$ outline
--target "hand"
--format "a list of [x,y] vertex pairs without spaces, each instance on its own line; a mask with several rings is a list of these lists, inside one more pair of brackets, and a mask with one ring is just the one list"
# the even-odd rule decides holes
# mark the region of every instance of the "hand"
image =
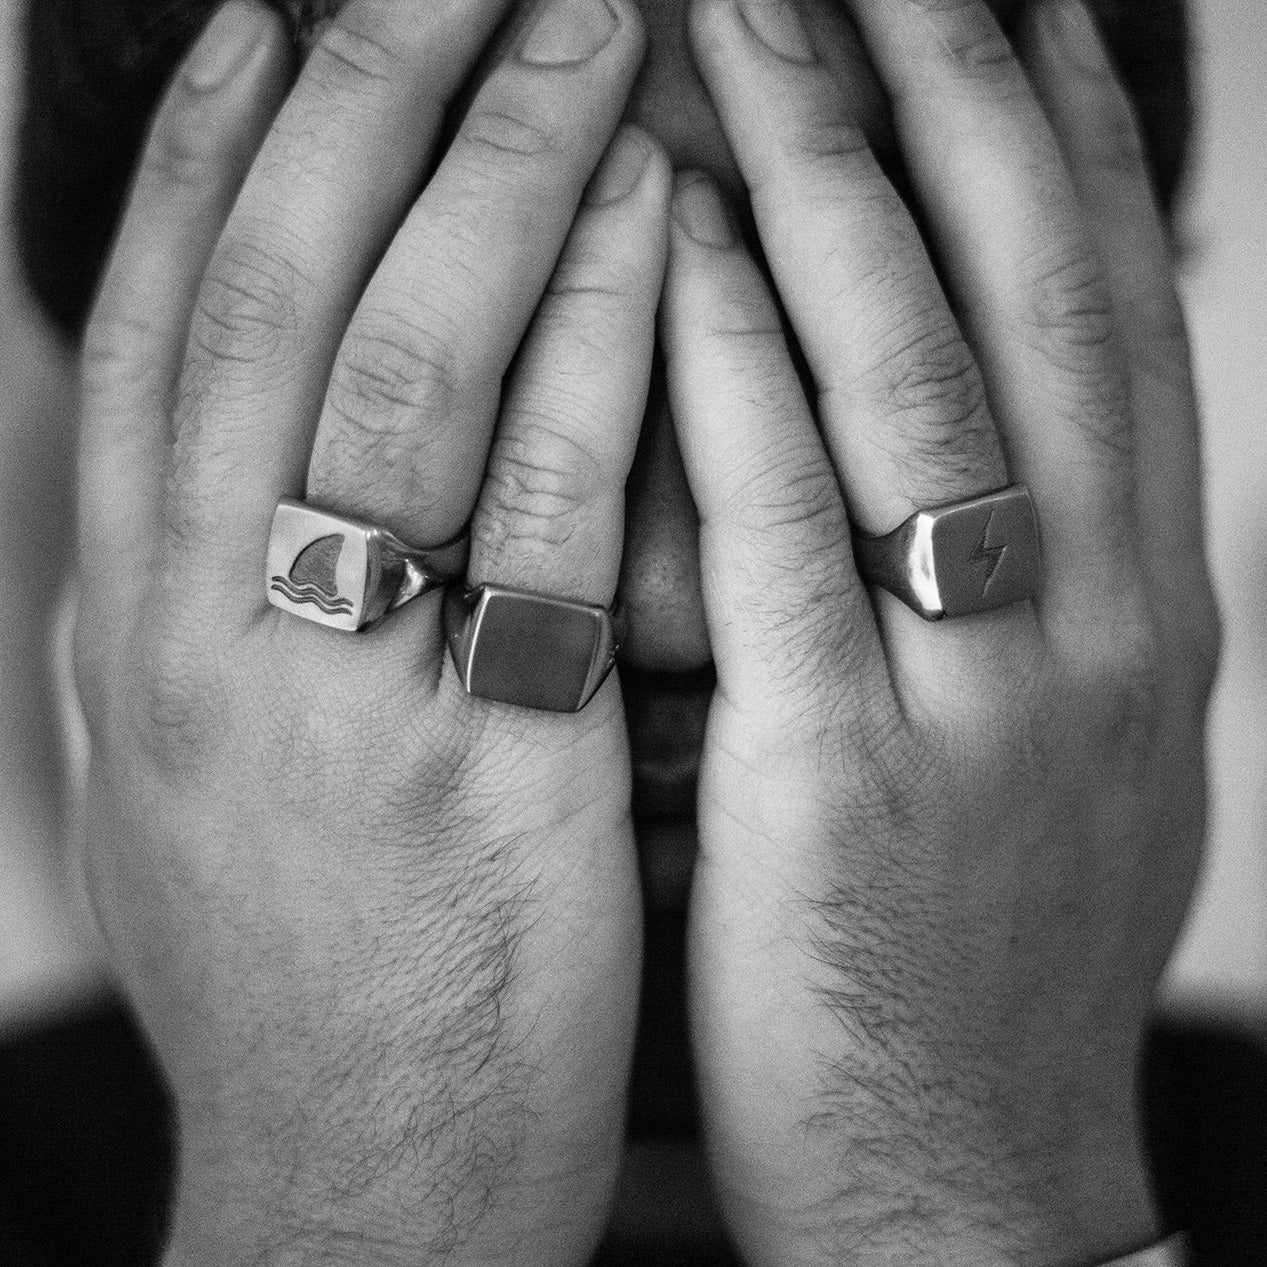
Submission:
[[[1133,1077],[1142,1027],[1193,885],[1203,819],[1202,728],[1219,636],[1202,554],[1196,419],[1169,256],[1127,105],[1083,11],[1046,3],[1029,19],[1023,68],[983,3],[878,0],[850,5],[885,85],[928,241],[876,162],[789,4],[701,0],[693,10],[693,47],[751,192],[757,231],[812,384],[807,404],[772,297],[703,177],[682,179],[676,194],[663,323],[671,400],[701,525],[701,567],[718,679],[701,774],[699,857],[692,896],[693,1023],[709,1147],[722,1200],[741,1247],[753,1263],[1089,1264],[1147,1243],[1158,1231],[1140,1155]],[[888,532],[916,509],[972,497],[1013,482],[1029,485],[1042,529],[1045,568],[1037,598],[974,617],[927,626],[887,594],[868,595],[853,567],[849,527]]]
[[641,21],[627,0],[577,0],[506,37],[446,150],[441,121],[501,14],[497,4],[349,3],[323,33],[290,91],[285,34],[276,18],[244,0],[231,0],[170,90],[156,122],[85,347],[79,684],[93,736],[85,871],[117,971],[168,1071],[180,1116],[180,1181],[172,1261],[584,1262],[601,1229],[619,1154],[639,963],[639,912],[623,719],[614,679],[579,716],[560,716],[488,703],[465,695],[444,649],[439,594],[422,596],[361,637],[341,635],[278,612],[265,602],[265,550],[276,499],[299,494],[426,546],[451,538],[473,514],[470,577],[610,603],[621,551],[622,495],[647,389],[667,227],[668,162],[645,134],[621,130],[581,200],[613,132],[642,53]]

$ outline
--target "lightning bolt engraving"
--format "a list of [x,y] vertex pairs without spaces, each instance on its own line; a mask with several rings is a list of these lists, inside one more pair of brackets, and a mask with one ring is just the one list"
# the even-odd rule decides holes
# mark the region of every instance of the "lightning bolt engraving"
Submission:
[[980,593],[984,598],[1008,548],[1006,544],[991,545],[987,544],[995,513],[991,508],[980,536],[969,557],[969,562],[986,564],[987,569]]

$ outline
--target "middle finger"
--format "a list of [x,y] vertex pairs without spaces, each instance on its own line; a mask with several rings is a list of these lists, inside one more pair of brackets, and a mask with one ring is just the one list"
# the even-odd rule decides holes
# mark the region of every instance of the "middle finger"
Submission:
[[407,540],[431,544],[451,538],[469,518],[484,468],[504,377],[544,291],[577,210],[582,192],[618,122],[642,49],[640,18],[629,0],[551,0],[535,17],[512,51],[483,84],[438,170],[409,213],[355,312],[334,366],[309,468],[309,496],[327,505],[385,524]]

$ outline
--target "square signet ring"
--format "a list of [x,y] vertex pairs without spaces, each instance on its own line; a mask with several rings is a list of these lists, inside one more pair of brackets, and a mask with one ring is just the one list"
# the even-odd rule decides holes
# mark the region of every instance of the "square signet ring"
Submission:
[[620,642],[620,613],[601,606],[493,584],[471,588],[452,586],[446,594],[444,610],[447,639],[454,665],[467,692],[481,698],[541,710],[576,713],[594,696],[612,667]]
[[435,548],[423,550],[410,547],[385,529],[285,497],[277,505],[270,534],[266,570],[267,598],[277,608],[334,629],[352,632],[368,628],[388,612],[420,595],[443,586],[464,573],[470,540],[465,533]]
[[887,589],[927,621],[980,613],[1034,596],[1041,580],[1041,556],[1037,520],[1028,488],[1018,484],[972,499],[918,511],[897,528],[883,537],[853,533],[854,558],[863,581]]

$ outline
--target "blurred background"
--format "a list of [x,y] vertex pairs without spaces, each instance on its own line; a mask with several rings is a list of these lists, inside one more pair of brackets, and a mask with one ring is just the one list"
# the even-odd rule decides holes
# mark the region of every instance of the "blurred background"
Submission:
[[[1258,0],[1194,0],[1200,115],[1181,226],[1185,252],[1184,279],[1205,412],[1211,557],[1227,627],[1225,659],[1215,699],[1210,746],[1212,813],[1209,855],[1201,892],[1167,984],[1167,1003],[1178,1010],[1226,1010],[1261,1018],[1267,1015],[1267,496],[1267,254],[1263,242],[1267,219],[1267,7]],[[50,707],[63,649],[45,633],[57,612],[59,567],[72,482],[71,439],[73,403],[67,392],[65,358],[32,311],[17,275],[6,224],[0,251],[0,742],[0,1035],[84,1002],[103,988],[93,937],[64,880],[57,788],[61,755]],[[0,0],[0,206],[8,207],[10,141],[17,93],[14,40],[21,14],[21,0]],[[32,569],[28,560],[42,558],[48,569]]]

